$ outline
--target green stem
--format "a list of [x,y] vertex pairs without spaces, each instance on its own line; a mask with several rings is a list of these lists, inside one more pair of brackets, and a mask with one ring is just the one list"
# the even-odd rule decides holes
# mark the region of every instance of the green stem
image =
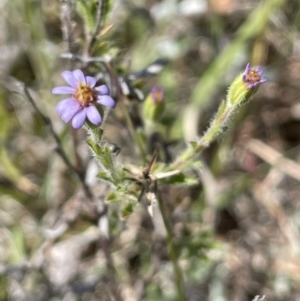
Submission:
[[167,236],[167,240],[169,255],[172,262],[174,273],[175,281],[177,292],[178,301],[187,301],[187,300],[184,293],[184,289],[183,278],[181,270],[178,263],[178,256],[176,247],[173,241],[173,236],[172,231],[167,219],[166,212],[165,212],[162,200],[158,197],[158,202],[161,214],[162,214],[163,222],[166,230]]
[[135,129],[130,116],[127,110],[127,109],[123,103],[123,101],[122,99],[119,103],[120,109],[121,107],[122,112],[125,117],[128,128],[129,131],[134,141],[138,148],[140,157],[142,161],[143,164],[147,162],[146,158],[146,154],[143,147],[143,144],[140,137],[137,133]]
[[191,146],[184,151],[170,167],[171,170],[178,169],[183,169],[191,163],[191,159],[197,154],[199,154],[206,148],[224,132],[225,126],[230,117],[235,110],[233,106],[227,106],[225,101],[223,101],[220,106],[216,115],[214,119],[213,119],[209,128],[202,137]]

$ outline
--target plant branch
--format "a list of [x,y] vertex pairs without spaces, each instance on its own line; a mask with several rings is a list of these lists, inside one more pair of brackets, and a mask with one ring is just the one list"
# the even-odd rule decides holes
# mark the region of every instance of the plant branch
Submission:
[[94,32],[92,35],[88,44],[87,51],[88,54],[91,54],[92,50],[92,48],[96,40],[97,36],[99,33],[101,26],[102,20],[102,16],[103,2],[102,0],[98,0],[97,2],[97,6],[96,23]]
[[132,138],[137,146],[139,151],[139,154],[143,164],[147,162],[146,158],[147,159],[143,144],[139,136],[136,131],[133,123],[126,107],[124,103],[125,97],[122,92],[120,87],[119,84],[118,80],[114,74],[111,67],[109,63],[105,62],[104,65],[108,73],[112,83],[112,85],[116,87],[116,91],[118,103],[118,106],[122,108],[121,109],[124,115],[127,125],[129,131],[132,137]]
[[82,57],[82,56],[71,53],[64,53],[59,56],[64,59],[68,59],[72,61],[76,61],[84,63],[103,63],[107,61],[103,58],[99,57]]
[[129,131],[132,138],[136,144],[138,148],[140,157],[142,161],[143,164],[147,162],[146,155],[143,145],[142,141],[141,141],[140,137],[136,131],[134,127],[133,123],[129,114],[126,107],[125,107],[123,99],[119,102],[119,105],[124,115],[127,125]]
[[173,234],[166,215],[162,200],[158,197],[157,199],[162,217],[165,229],[166,229],[167,237],[168,250],[169,252],[170,258],[172,262],[174,273],[175,281],[177,292],[178,297],[177,295],[179,301],[187,301],[187,300],[184,293],[184,285],[182,272],[179,266],[178,261],[178,256],[176,247],[173,240]]
[[170,167],[170,170],[175,169],[183,169],[188,166],[191,160],[195,155],[199,154],[206,148],[215,140],[220,137],[221,134],[223,134],[226,128],[226,125],[231,116],[233,115],[236,110],[234,106],[226,106],[226,102],[224,100],[220,106],[216,115],[212,121],[210,126],[203,136],[196,141],[182,153]]

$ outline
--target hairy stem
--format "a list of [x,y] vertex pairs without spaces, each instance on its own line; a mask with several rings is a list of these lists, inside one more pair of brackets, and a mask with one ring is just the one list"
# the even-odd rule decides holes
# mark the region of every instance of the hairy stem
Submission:
[[183,169],[188,166],[191,160],[195,155],[199,154],[206,148],[215,140],[220,137],[220,135],[224,133],[226,126],[227,122],[235,111],[235,108],[231,106],[227,106],[225,101],[223,101],[220,106],[216,115],[212,121],[210,126],[203,136],[198,139],[194,144],[186,149],[177,159],[170,167],[170,169]]

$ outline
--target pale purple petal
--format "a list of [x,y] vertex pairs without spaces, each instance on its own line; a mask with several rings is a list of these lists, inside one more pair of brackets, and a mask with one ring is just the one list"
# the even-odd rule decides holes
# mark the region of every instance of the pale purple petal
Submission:
[[261,78],[263,76],[264,72],[265,71],[261,70],[259,72],[258,70],[258,74]]
[[250,71],[251,67],[251,65],[249,62],[246,66],[245,70],[244,74],[245,73],[246,76]]
[[260,80],[260,83],[263,83],[267,81],[267,79],[263,78]]
[[92,123],[96,125],[98,125],[100,124],[102,120],[99,112],[95,106],[89,106],[89,108],[88,106],[86,110],[87,116],[87,117],[90,121]]
[[74,116],[77,112],[81,110],[81,108],[79,104],[79,103],[76,102],[73,104],[68,109],[64,110],[64,112],[61,117],[64,122],[66,123],[70,121]]
[[104,96],[99,96],[97,100],[97,104],[98,103],[111,108],[115,108],[116,104],[116,103],[111,97],[107,95],[102,95]]
[[72,98],[68,98],[63,100],[62,100],[57,104],[56,109],[57,114],[62,115],[67,109],[68,111],[68,108],[73,106],[76,105],[77,101]]
[[81,110],[76,114],[75,115],[72,120],[72,126],[76,129],[78,129],[82,127],[85,121],[86,117],[86,108],[84,108]]
[[73,72],[69,71],[63,71],[65,72],[61,72],[63,73],[61,74],[64,79],[71,87],[76,88],[77,88],[78,82],[78,81],[74,76]]
[[92,88],[95,86],[96,82],[96,78],[88,76],[87,75],[86,80],[87,85],[91,87]]
[[260,77],[262,77],[262,76],[264,72],[261,67],[262,66],[258,66],[255,71],[257,72]]
[[98,91],[100,95],[109,95],[110,93],[110,91],[107,85],[102,85],[97,87],[96,86],[95,90]]
[[84,75],[82,71],[79,69],[77,69],[73,71],[73,72],[74,77],[79,81],[77,82],[85,83],[86,85],[86,80]]
[[261,65],[260,67],[259,65],[256,69],[256,72],[258,72],[262,71]]
[[52,94],[73,94],[75,91],[75,89],[71,87],[65,86],[59,86],[52,89]]

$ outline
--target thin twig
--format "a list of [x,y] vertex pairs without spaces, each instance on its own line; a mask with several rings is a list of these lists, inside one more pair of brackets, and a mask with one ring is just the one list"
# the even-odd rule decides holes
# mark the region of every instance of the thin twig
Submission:
[[98,62],[103,63],[107,61],[103,58],[99,57],[85,57],[71,53],[64,53],[59,56],[64,59],[68,59],[72,61],[76,61],[84,63],[96,63]]
[[147,162],[147,156],[142,143],[141,139],[137,133],[131,118],[125,105],[125,99],[126,99],[122,92],[117,79],[113,72],[111,67],[109,63],[105,62],[104,65],[108,73],[111,80],[113,86],[116,87],[117,101],[118,101],[126,121],[128,129],[132,138],[137,146],[141,160],[143,164]]
[[85,182],[84,177],[84,173],[74,167],[69,160],[65,152],[62,147],[61,142],[58,136],[54,130],[51,120],[40,111],[32,97],[27,87],[24,83],[19,83],[19,85],[21,85],[25,95],[28,100],[38,114],[40,116],[44,123],[49,129],[49,130],[56,142],[56,151],[61,157],[69,169],[75,174],[76,174],[81,183],[85,193],[88,198],[92,199],[93,195],[89,188]]
[[72,5],[71,0],[61,0],[61,6],[60,4],[61,11],[60,18],[62,25],[63,40],[67,43],[69,52],[72,52],[72,45],[73,41],[72,36],[72,21],[71,17],[72,11]]

